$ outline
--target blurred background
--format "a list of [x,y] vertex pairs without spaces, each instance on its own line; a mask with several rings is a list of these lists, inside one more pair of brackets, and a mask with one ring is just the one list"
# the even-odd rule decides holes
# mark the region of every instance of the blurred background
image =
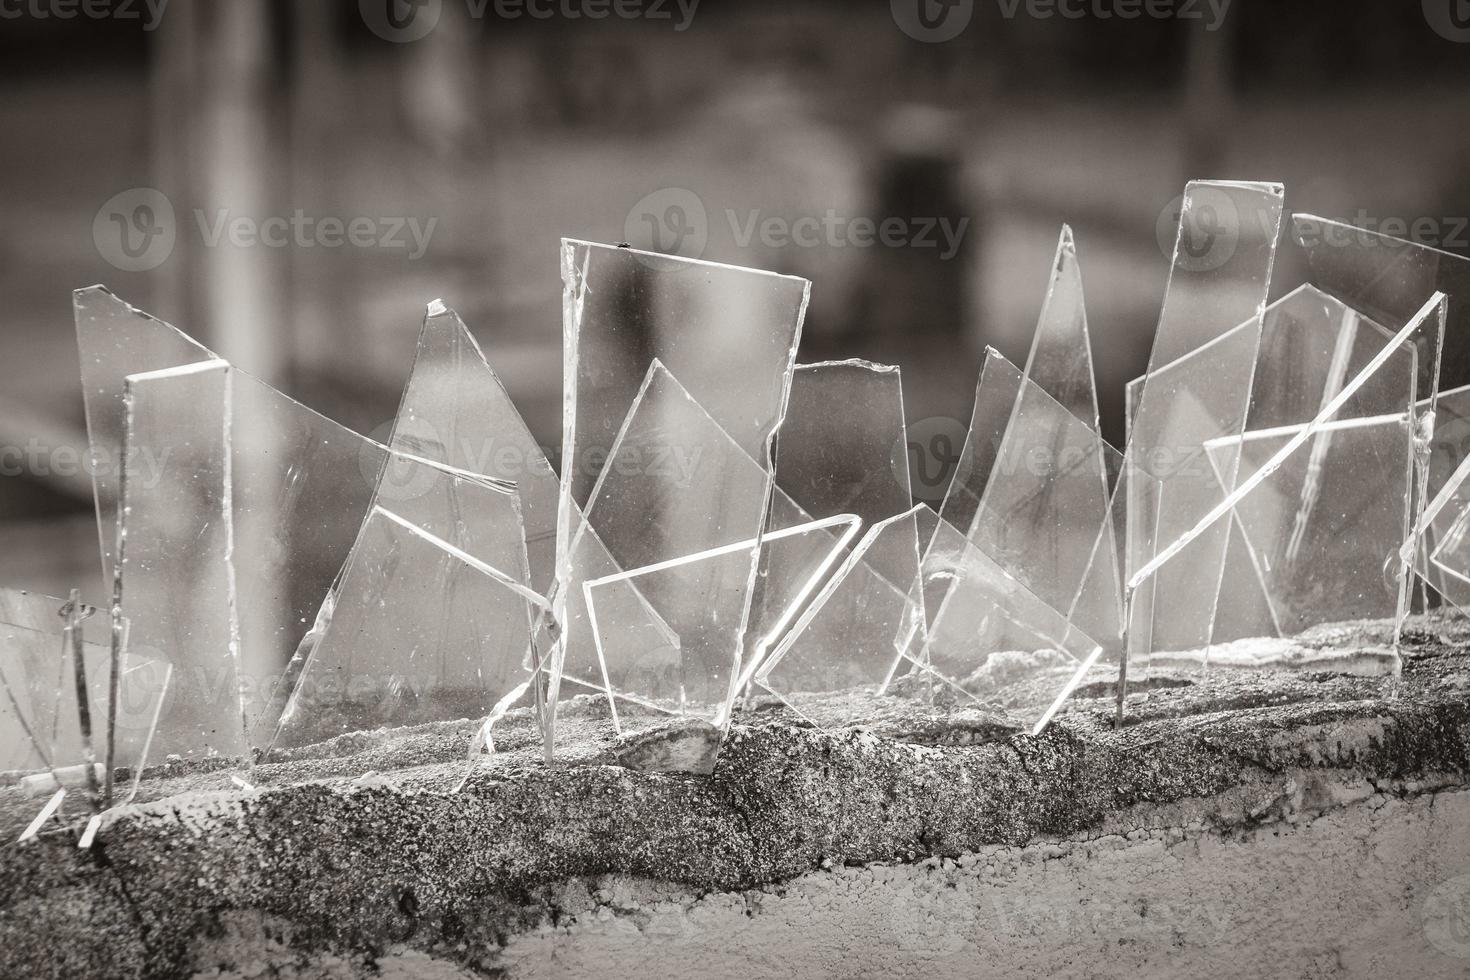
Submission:
[[1469,252],[1470,14],[1462,0],[1277,3],[1261,0],[771,0],[0,0],[0,208],[8,220],[0,244],[0,584],[60,594],[73,585],[102,597],[69,291],[98,281],[339,422],[379,436],[395,411],[426,302],[439,297],[463,315],[539,439],[554,450],[560,434],[560,237],[619,242],[805,276],[815,281],[800,360],[863,356],[902,365],[910,420],[967,419],[985,345],[1024,361],[1062,222],[1073,225],[1083,271],[1106,435],[1121,441],[1123,383],[1142,372],[1165,283],[1178,193],[1190,177],[1284,180],[1288,206]]

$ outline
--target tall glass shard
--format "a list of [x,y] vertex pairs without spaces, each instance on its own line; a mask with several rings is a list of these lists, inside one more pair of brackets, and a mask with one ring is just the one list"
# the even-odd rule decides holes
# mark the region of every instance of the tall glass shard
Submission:
[[[239,671],[251,731],[269,733],[276,719],[266,716],[278,702],[271,698],[284,667],[310,633],[367,515],[388,454],[386,448],[321,416],[246,373],[232,369],[231,510],[235,547],[233,558],[240,639]],[[87,392],[88,425],[93,455],[102,460],[121,458],[125,420],[122,393],[127,374],[214,359],[210,352],[170,326],[124,304],[106,290],[96,287],[76,293],[78,337]],[[115,484],[98,483],[98,508],[103,525],[115,520]],[[105,553],[111,556],[113,532],[107,531]]]
[[[968,539],[1052,608],[1074,617],[1077,627],[1106,644],[1121,634],[1119,601],[1107,601],[1107,593],[1121,597],[1120,582],[1095,597],[1091,593],[1079,604],[1092,556],[1101,534],[1104,548],[1112,552],[1111,481],[1121,470],[1121,455],[1105,443],[1091,422],[1080,417],[1025,376],[996,351],[987,348],[983,378],[999,380],[1001,388],[1018,392],[992,470],[971,525],[965,531]],[[1105,562],[1104,574],[1113,567]]]
[[533,606],[541,600],[524,584],[525,565],[511,573],[488,564],[380,506],[365,523],[337,594],[330,623],[311,653],[277,731],[272,750],[291,749],[350,733],[484,717],[495,703],[530,676],[528,653]]
[[[811,284],[805,279],[565,239],[561,247],[564,294],[564,387],[563,442],[558,528],[557,620],[563,625],[566,663],[573,665],[585,626],[573,604],[591,570],[577,553],[575,506],[583,509],[583,524],[596,534],[619,569],[628,570],[760,536],[772,487],[773,439],[784,413]],[[648,495],[640,502],[611,485],[599,500],[598,492],[620,452],[623,465],[645,470],[669,463],[681,440],[677,432],[639,431],[624,438],[624,425],[656,365],[662,365],[748,459],[757,461],[758,487],[721,488],[713,495],[702,465],[683,488],[677,474],[644,472],[626,477],[625,490]],[[738,671],[757,567],[753,548],[743,589],[719,588],[710,597],[710,612],[722,616],[719,628],[737,630],[732,656]],[[704,599],[693,591],[674,589],[680,596],[648,597],[653,606],[697,604]],[[632,462],[626,452],[634,447],[652,452],[653,456]],[[737,574],[739,561],[725,563],[725,574]],[[738,596],[739,609],[722,608]]]
[[145,657],[166,660],[173,665],[173,682],[159,722],[154,744],[162,755],[193,759],[249,760],[233,561],[235,535],[232,495],[233,372],[226,362],[215,360],[127,377],[125,384],[126,434],[116,555],[119,574],[114,615],[129,619],[129,650]]
[[514,485],[520,498],[532,588],[543,594],[549,593],[554,575],[558,477],[470,332],[456,313],[437,301],[429,305],[420,336],[413,368],[404,391],[388,447],[391,451]]
[[[1240,435],[1245,426],[1260,332],[1281,224],[1284,192],[1280,184],[1192,181],[1185,189],[1169,281],[1144,383],[1131,422],[1122,486],[1128,494],[1126,566],[1130,583],[1127,628],[1129,659],[1144,660],[1152,649],[1202,649],[1209,643],[1230,525],[1214,525],[1189,539],[1190,555],[1175,563],[1168,577],[1139,576],[1138,572],[1169,550],[1231,492],[1234,474],[1222,486],[1202,463],[1206,441]],[[1210,356],[1180,360],[1206,348]]]
[[120,475],[125,428],[124,381],[126,376],[216,359],[216,354],[172,326],[126,304],[103,286],[95,286],[73,291],[75,319],[104,576],[104,581],[112,580]]
[[1095,378],[1080,269],[1071,227],[1063,224],[1045,297],[1024,370],[1025,376],[1095,431],[1099,428]]

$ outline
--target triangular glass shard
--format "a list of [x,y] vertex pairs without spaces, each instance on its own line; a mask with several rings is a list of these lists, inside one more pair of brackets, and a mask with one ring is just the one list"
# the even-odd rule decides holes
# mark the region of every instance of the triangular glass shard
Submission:
[[[727,724],[729,709],[740,683],[735,669],[740,665],[730,654],[736,643],[728,625],[693,606],[677,605],[657,610],[674,631],[674,642],[652,648],[631,639],[648,630],[648,623],[622,621],[619,614],[638,613],[637,608],[620,602],[612,607],[603,602],[602,589],[632,583],[656,608],[663,597],[698,590],[717,608],[739,608],[741,596],[724,592],[744,589],[745,571],[757,540],[751,539],[585,582],[583,587],[605,687],[619,728],[623,727],[616,703],[623,700],[654,711],[702,720],[720,728]],[[773,563],[780,568],[805,567],[809,583],[820,574],[816,566],[832,561],[831,534],[845,528],[850,536],[859,523],[854,515],[839,515],[768,533],[759,543],[762,549],[780,554]]]
[[248,762],[252,757],[247,737],[233,558],[235,539],[232,487],[233,373],[228,363],[216,360],[129,376],[125,383],[126,429],[117,556],[119,577],[114,615],[129,618],[129,651],[141,656],[170,662],[175,676],[156,731],[155,748],[161,756]]
[[867,523],[884,520],[912,507],[908,457],[905,451],[905,423],[901,374],[899,367],[855,359],[797,365],[792,378],[789,404],[777,438],[776,485],[807,514],[817,518],[851,512]]
[[[456,313],[437,300],[427,308],[414,362],[388,445],[393,452],[434,462],[454,469],[514,484],[520,499],[533,590],[547,594],[554,576],[558,477],[470,332]],[[392,508],[393,501],[380,501]]]
[[923,671],[945,681],[947,689],[962,691],[979,702],[1016,717],[1038,734],[1101,656],[1104,649],[967,540],[959,531],[941,522],[923,558],[922,578],[945,582],[945,597],[928,630],[928,641],[921,658],[916,658]]
[[217,358],[214,353],[172,326],[130,306],[100,285],[73,291],[75,319],[103,566],[104,581],[112,581],[117,517],[118,486],[125,430],[124,379],[128,376]]
[[[812,704],[812,696],[864,687],[883,693],[903,660],[899,653],[911,647],[922,651],[926,635],[919,568],[920,513],[929,508],[921,504],[871,527],[754,674],[756,685],[776,696],[798,714],[820,727],[861,720],[852,716],[842,702]],[[914,645],[909,639],[918,632],[921,639]]]
[[1081,276],[1071,227],[1063,224],[1045,298],[1024,371],[1024,375],[1093,430],[1100,429],[1094,371]]
[[[1282,218],[1284,192],[1279,184],[1193,181],[1185,189],[1169,281],[1145,379],[1131,415],[1123,488],[1128,495],[1126,548],[1129,660],[1144,662],[1151,650],[1199,650],[1208,646],[1228,541],[1229,523],[1215,525],[1189,538],[1190,554],[1161,579],[1137,574],[1177,544],[1232,489],[1233,473],[1223,487],[1211,475],[1199,476],[1206,441],[1238,435],[1244,430],[1261,327]],[[1208,350],[1209,356],[1187,357]]]
[[376,508],[365,525],[342,579],[331,620],[311,654],[279,726],[272,750],[292,749],[352,733],[446,721],[483,718],[497,701],[531,675],[527,657],[535,594],[514,576],[487,564],[384,508]]
[[1020,375],[1005,364],[986,357],[977,384],[972,416],[956,470],[940,507],[939,518],[954,528],[968,529],[974,524],[985,489],[988,485],[1021,388]]
[[[112,697],[111,651],[107,617],[93,613],[80,620],[84,674],[92,737],[89,744],[82,737],[74,650],[61,615],[66,601],[36,594],[0,588],[0,732],[0,771],[49,772],[62,787],[88,790],[107,785],[106,773],[109,763],[120,790],[111,797],[114,804],[131,800],[149,755],[153,731],[168,688],[170,665],[124,652],[119,659],[116,699]],[[95,782],[87,780],[87,759],[93,764]]]
[[996,380],[1003,389],[1017,392],[1011,416],[972,524],[965,531],[970,541],[1052,608],[1075,617],[1076,626],[1106,645],[1117,647],[1121,631],[1121,584],[1115,577],[1110,591],[1118,600],[1078,603],[1100,533],[1107,553],[1114,551],[1110,485],[1122,468],[1122,455],[1105,443],[1095,428],[1026,377],[997,352],[987,348],[983,378]]

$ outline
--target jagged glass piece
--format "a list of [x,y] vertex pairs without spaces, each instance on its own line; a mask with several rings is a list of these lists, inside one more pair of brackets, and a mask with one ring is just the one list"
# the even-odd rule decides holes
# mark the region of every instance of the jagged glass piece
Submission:
[[[797,344],[810,292],[810,282],[794,277],[571,240],[562,241],[564,394],[562,463],[558,523],[557,618],[563,628],[568,678],[586,646],[584,612],[571,607],[592,569],[577,556],[575,507],[581,506],[585,523],[598,535],[616,566],[625,570],[759,536],[765,503],[770,496],[773,440],[787,401]],[[631,479],[629,485],[651,491],[643,517],[626,518],[623,504],[604,501],[600,517],[593,514],[598,487],[610,467],[623,427],[655,364],[664,364],[733,444],[754,461],[765,478],[755,494],[729,492],[724,496],[660,491],[658,479]],[[723,513],[715,528],[697,515],[687,534],[680,514],[666,511],[671,501],[663,496],[698,502],[697,508]],[[756,566],[753,553],[740,610],[716,610],[744,627]],[[751,522],[748,505],[754,498],[762,510]],[[648,538],[647,547],[628,540],[629,534]],[[661,533],[646,535],[650,515]],[[738,640],[733,654],[738,665],[743,655]],[[656,437],[641,444],[651,449],[661,445]],[[666,448],[678,447],[677,441],[663,440]],[[624,465],[641,466],[625,455]]]
[[122,454],[126,422],[124,387],[126,376],[216,359],[217,355],[174,327],[130,306],[101,285],[73,291],[74,310],[103,568],[104,581],[112,581]]
[[1443,599],[1462,612],[1470,612],[1470,545],[1466,542],[1470,534],[1470,457],[1467,457],[1447,480],[1431,505],[1433,513],[1430,517],[1436,528],[1436,544],[1429,557],[1429,568],[1432,574],[1431,582]]
[[173,664],[174,678],[157,727],[155,746],[160,755],[249,761],[233,566],[232,459],[233,372],[227,362],[213,360],[128,377],[125,382],[126,430],[117,557],[120,573],[114,614],[130,621],[129,650]]
[[792,377],[789,405],[777,438],[776,485],[807,514],[817,518],[850,512],[868,523],[887,519],[912,507],[908,455],[897,450],[905,445],[905,420],[900,368],[857,359],[797,365]]
[[[739,595],[724,598],[725,591],[742,589],[751,554],[758,544],[762,551],[779,555],[773,563],[782,568],[802,568],[807,589],[813,590],[822,565],[836,561],[830,541],[834,531],[845,528],[844,543],[856,532],[859,521],[854,515],[838,515],[767,533],[761,540],[742,541],[582,583],[596,646],[600,669],[616,725],[623,728],[616,704],[621,699],[660,712],[699,719],[723,728],[740,682],[737,672],[740,662],[730,655],[736,644],[728,625],[694,607],[679,607],[684,617],[660,610],[674,632],[673,642],[651,647],[635,640],[648,624],[624,621],[619,614],[639,611],[624,602],[610,608],[602,602],[601,589],[631,583],[655,605],[660,597],[697,590],[718,607],[739,608]],[[789,606],[782,613],[788,623],[795,618],[795,609]],[[772,626],[773,632],[785,633],[784,626]]]
[[[282,670],[311,631],[366,519],[387,457],[386,448],[331,421],[236,368],[232,374],[231,497],[238,626],[240,633],[239,679],[251,733],[269,733],[276,719],[269,716],[279,701],[273,698]],[[94,456],[119,458],[125,421],[122,393],[126,375],[215,359],[211,353],[171,326],[125,304],[99,286],[76,293],[77,330],[86,387],[89,436]],[[99,519],[103,521],[106,556],[112,554],[113,486],[98,484]]]
[[[1361,391],[1368,390],[1383,369],[1401,355],[1405,343],[1424,350],[1425,345],[1415,342],[1420,334],[1443,332],[1446,302],[1444,294],[1436,292],[1407,325],[1383,345],[1375,355],[1322,406],[1308,423],[1292,428],[1291,433],[1254,472],[1241,474],[1233,491],[1172,544],[1132,572],[1127,587],[1136,588],[1153,578],[1162,567],[1180,558],[1191,544],[1214,528],[1230,526],[1221,519],[1230,514],[1271,478],[1304,446],[1313,440],[1351,404]],[[1392,559],[1400,563],[1396,573],[1391,563],[1386,567],[1387,574],[1396,574],[1400,584],[1400,598],[1394,622],[1393,648],[1396,667],[1398,639],[1408,608],[1407,572],[1412,555],[1411,546]],[[1403,402],[1410,406],[1414,400],[1411,385]]]
[[923,655],[914,659],[925,673],[941,679],[948,690],[961,691],[979,703],[1007,712],[1038,734],[1104,652],[1101,646],[1068,621],[1067,617],[1044,602],[954,528],[941,521],[923,557],[922,574],[926,596],[935,580],[944,583],[944,600],[930,623]]
[[64,599],[0,588],[0,771],[51,772],[59,784],[69,789],[91,789],[86,774],[87,760],[91,758],[98,788],[105,785],[106,766],[110,760],[115,776],[127,778],[126,790],[113,803],[131,800],[150,752],[150,742],[168,687],[171,669],[167,663],[124,652],[120,655],[115,713],[110,707],[112,679],[109,631],[105,615],[90,614],[79,622],[92,736],[90,743],[83,742],[78,705],[74,649],[65,632]]
[[[1203,464],[1203,445],[1210,440],[1240,435],[1244,430],[1261,327],[1281,223],[1284,191],[1279,184],[1193,181],[1185,188],[1169,280],[1145,380],[1132,413],[1122,486],[1127,496],[1127,541],[1124,556],[1129,597],[1127,631],[1129,660],[1143,666],[1152,650],[1202,649],[1209,644],[1230,524],[1214,525],[1189,537],[1190,552],[1164,578],[1138,574],[1175,546],[1233,488],[1233,472],[1222,487]],[[1188,357],[1208,349],[1208,356]]]
[[543,595],[549,593],[554,575],[558,477],[478,345],[456,312],[437,300],[427,308],[413,366],[388,443],[389,450],[514,485],[520,499],[532,588]]
[[[1335,416],[1236,507],[1232,517],[1238,532],[1231,542],[1232,574],[1221,582],[1214,642],[1246,636],[1292,636],[1321,623],[1395,616],[1403,583],[1396,555],[1410,535],[1416,357],[1412,347],[1398,347],[1339,408]],[[1224,486],[1228,472],[1245,479],[1263,465],[1383,349],[1392,334],[1313,286],[1303,286],[1269,306],[1265,314],[1246,433],[1205,443],[1214,477]],[[1268,608],[1266,622],[1249,622],[1262,592]],[[1270,625],[1267,632],[1240,632],[1253,626]]]
[[1094,370],[1081,275],[1071,227],[1064,224],[1061,231],[1044,302],[1024,369],[1025,376],[1095,431],[1100,429]]
[[1104,563],[1100,569],[1114,580],[1100,591],[1083,590],[1098,540],[1110,552],[1115,548],[1111,512],[1111,485],[1122,467],[1121,455],[1104,442],[1091,422],[1080,417],[1025,376],[996,351],[988,348],[982,378],[996,380],[1004,390],[1017,392],[1009,420],[972,524],[965,531],[969,540],[1049,606],[1069,616],[1081,630],[1107,644],[1120,636],[1121,588],[1113,563]]
[[513,574],[489,565],[396,514],[378,506],[365,523],[338,589],[330,622],[309,656],[274,739],[272,750],[290,749],[355,732],[484,717],[494,704],[531,676],[528,660],[533,607],[543,601],[524,584],[524,566]]
[[1020,391],[1020,376],[1006,364],[986,357],[977,385],[971,419],[958,465],[940,507],[939,518],[954,528],[969,529],[974,524],[985,489],[988,485]]
[[883,694],[903,662],[905,649],[922,650],[927,633],[919,574],[921,514],[934,512],[920,504],[871,527],[755,672],[755,683],[814,724],[859,720],[836,703],[814,717],[804,696],[867,687]]

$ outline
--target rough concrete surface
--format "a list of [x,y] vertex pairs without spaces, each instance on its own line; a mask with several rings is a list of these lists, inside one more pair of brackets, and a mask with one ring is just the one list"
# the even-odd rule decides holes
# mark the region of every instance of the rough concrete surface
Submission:
[[[560,728],[569,748],[553,766],[540,763],[525,715],[509,718],[496,755],[457,791],[464,725],[355,739],[255,768],[256,791],[231,788],[227,773],[149,772],[141,802],[110,815],[91,850],[76,848],[77,823],[0,851],[0,977],[407,977],[689,975],[704,977],[1255,976],[1470,976],[1470,667],[1464,623],[1434,619],[1416,623],[1401,679],[1346,675],[1274,665],[1225,670],[1170,666],[1135,687],[1125,728],[1111,729],[1108,678],[1087,682],[1049,730],[1034,738],[977,711],[934,714],[906,699],[866,697],[871,724],[817,732],[770,705],[742,716],[708,774],[663,771],[695,754],[704,734],[676,724],[618,740],[595,700],[570,704]],[[0,815],[36,809],[10,789],[0,790]]]

